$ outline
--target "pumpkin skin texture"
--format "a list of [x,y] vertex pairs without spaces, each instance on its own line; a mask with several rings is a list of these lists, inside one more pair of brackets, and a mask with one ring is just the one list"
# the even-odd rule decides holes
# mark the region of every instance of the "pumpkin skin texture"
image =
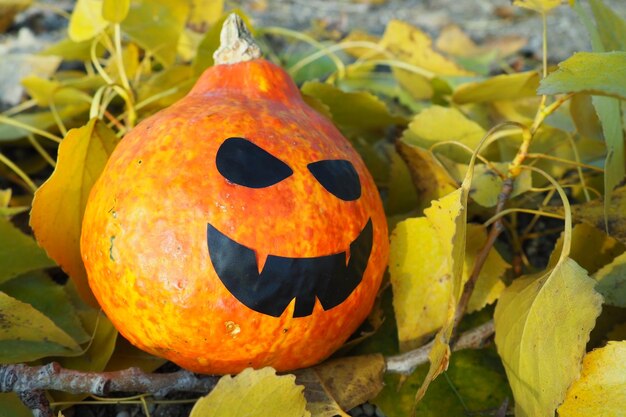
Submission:
[[[125,338],[143,350],[168,359],[191,371],[214,374],[237,373],[245,368],[271,366],[282,372],[319,363],[339,348],[370,312],[388,260],[387,223],[375,184],[358,154],[330,121],[309,107],[290,78],[281,68],[261,58],[233,64],[217,65],[205,71],[187,97],[138,124],[119,144],[91,192],[83,220],[81,250],[90,285],[101,307]],[[322,286],[316,261],[324,263],[321,274],[356,265],[358,281],[348,284],[333,276]],[[265,266],[262,274],[250,273],[250,256]],[[335,287],[346,293],[332,301]],[[346,251],[355,251],[349,264],[345,261]],[[321,303],[322,294],[326,299],[326,309]],[[330,178],[340,172],[344,178]],[[243,270],[249,276],[238,279]]]

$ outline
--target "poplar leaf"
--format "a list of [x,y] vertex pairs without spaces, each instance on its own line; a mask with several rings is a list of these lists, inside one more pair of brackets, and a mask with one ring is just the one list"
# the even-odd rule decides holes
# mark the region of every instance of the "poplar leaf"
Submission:
[[101,173],[118,140],[114,133],[100,121],[92,119],[83,127],[70,130],[59,147],[57,165],[52,175],[35,193],[30,222],[38,242],[74,281],[81,296],[86,300],[97,305],[87,282],[86,272],[81,258],[79,245],[83,214],[91,188]]
[[579,52],[559,64],[558,69],[550,74],[540,82],[540,88],[536,91],[540,94],[554,95],[555,94],[585,92],[596,95],[604,95],[616,97],[622,100],[626,99],[626,83],[622,80],[626,79],[626,52],[612,51],[614,52]]
[[586,355],[583,361],[581,377],[569,389],[565,400],[558,410],[559,417],[587,417],[592,416],[615,417],[623,416],[626,409],[626,341],[611,341],[605,347],[594,350]]
[[222,15],[224,10],[224,0],[191,0],[189,20],[189,24],[195,28],[204,31],[209,27],[215,24]]
[[617,50],[626,51],[626,21],[616,14],[613,10],[608,7],[600,0],[590,0],[590,5],[595,19],[597,23],[596,27],[605,50],[608,51]]
[[0,217],[0,266],[0,284],[27,272],[43,268],[55,266],[54,262],[46,256],[45,252],[40,248],[32,237],[26,235],[18,229],[6,218]]
[[482,103],[495,101],[512,100],[518,100],[523,98],[536,96],[540,78],[538,71],[530,71],[517,73],[497,75],[489,78],[483,81],[478,81],[462,84],[455,89],[452,97],[453,101],[459,104],[472,103]]
[[561,0],[514,0],[513,5],[532,10],[544,14],[557,7],[564,2]]
[[53,355],[71,355],[80,351],[80,346],[65,332],[60,328],[49,318],[29,304],[12,297],[0,291],[0,363],[13,363],[26,362]]
[[593,276],[598,282],[596,290],[604,296],[605,303],[611,305],[626,308],[626,253],[623,253],[615,258],[611,263],[606,265],[598,271]]
[[579,375],[580,365],[590,333],[601,310],[602,297],[593,290],[595,283],[577,263],[570,258],[566,258],[552,269],[540,274],[519,278],[502,293],[495,312],[495,339],[497,348],[504,365],[516,402],[515,413],[516,417],[553,417],[555,410],[565,397],[567,389]]
[[110,22],[115,23],[119,23],[123,21],[127,16],[130,5],[130,0],[102,0],[102,16]]
[[284,417],[308,417],[312,415],[305,409],[306,403],[302,386],[296,385],[294,375],[277,376],[274,369],[267,367],[259,370],[248,368],[244,369],[240,374],[233,377],[226,375],[221,378],[213,390],[206,396],[198,400],[191,411],[190,417],[244,417],[262,414],[267,416]]
[[102,0],[77,0],[76,4],[69,21],[68,31],[69,37],[73,42],[80,42],[89,40],[98,34],[107,27],[109,23],[102,15]]
[[[398,330],[398,337],[401,350],[408,350],[423,345],[430,335],[442,327],[445,323],[452,289],[451,274],[446,258],[451,248],[439,240],[436,230],[426,217],[408,219],[397,224],[391,236],[390,263],[390,278],[394,294],[393,301]],[[476,311],[495,301],[504,289],[503,275],[509,266],[496,251],[492,248],[482,269],[468,305],[468,312]],[[486,241],[486,228],[478,225],[468,225],[466,247],[463,272],[463,286],[471,273],[476,257]]]

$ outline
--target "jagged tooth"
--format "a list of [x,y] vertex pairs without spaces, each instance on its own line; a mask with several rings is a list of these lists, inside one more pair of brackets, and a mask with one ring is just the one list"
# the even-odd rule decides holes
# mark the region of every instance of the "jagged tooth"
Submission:
[[261,274],[265,266],[267,259],[269,255],[268,253],[261,253],[257,250],[256,252],[255,250],[255,254],[257,265],[259,275]]
[[345,252],[345,257],[346,257],[345,261],[346,263],[346,267],[349,263],[351,254],[350,247],[349,245]]

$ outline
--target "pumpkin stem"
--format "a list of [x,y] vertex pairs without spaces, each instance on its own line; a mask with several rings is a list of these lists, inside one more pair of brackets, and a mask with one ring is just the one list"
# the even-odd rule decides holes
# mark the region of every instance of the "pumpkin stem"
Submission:
[[259,47],[255,42],[251,34],[240,16],[232,12],[228,17],[223,24],[220,36],[220,46],[215,52],[213,56],[215,65],[232,64],[256,59],[261,57],[261,51]]

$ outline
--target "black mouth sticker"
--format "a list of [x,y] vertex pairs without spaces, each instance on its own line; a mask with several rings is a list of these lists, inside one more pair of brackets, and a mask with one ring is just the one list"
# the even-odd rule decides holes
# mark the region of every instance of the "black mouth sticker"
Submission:
[[316,298],[319,300],[324,310],[328,310],[344,302],[361,281],[370,257],[373,241],[373,228],[371,218],[358,236],[350,245],[349,259],[346,263],[346,252],[310,258],[291,258],[269,254],[261,273],[259,273],[254,250],[237,243],[209,224],[207,226],[207,238],[210,257],[216,273],[229,292],[243,304],[257,312],[275,317],[279,317],[295,297],[296,301],[293,317],[304,317],[312,314]]

